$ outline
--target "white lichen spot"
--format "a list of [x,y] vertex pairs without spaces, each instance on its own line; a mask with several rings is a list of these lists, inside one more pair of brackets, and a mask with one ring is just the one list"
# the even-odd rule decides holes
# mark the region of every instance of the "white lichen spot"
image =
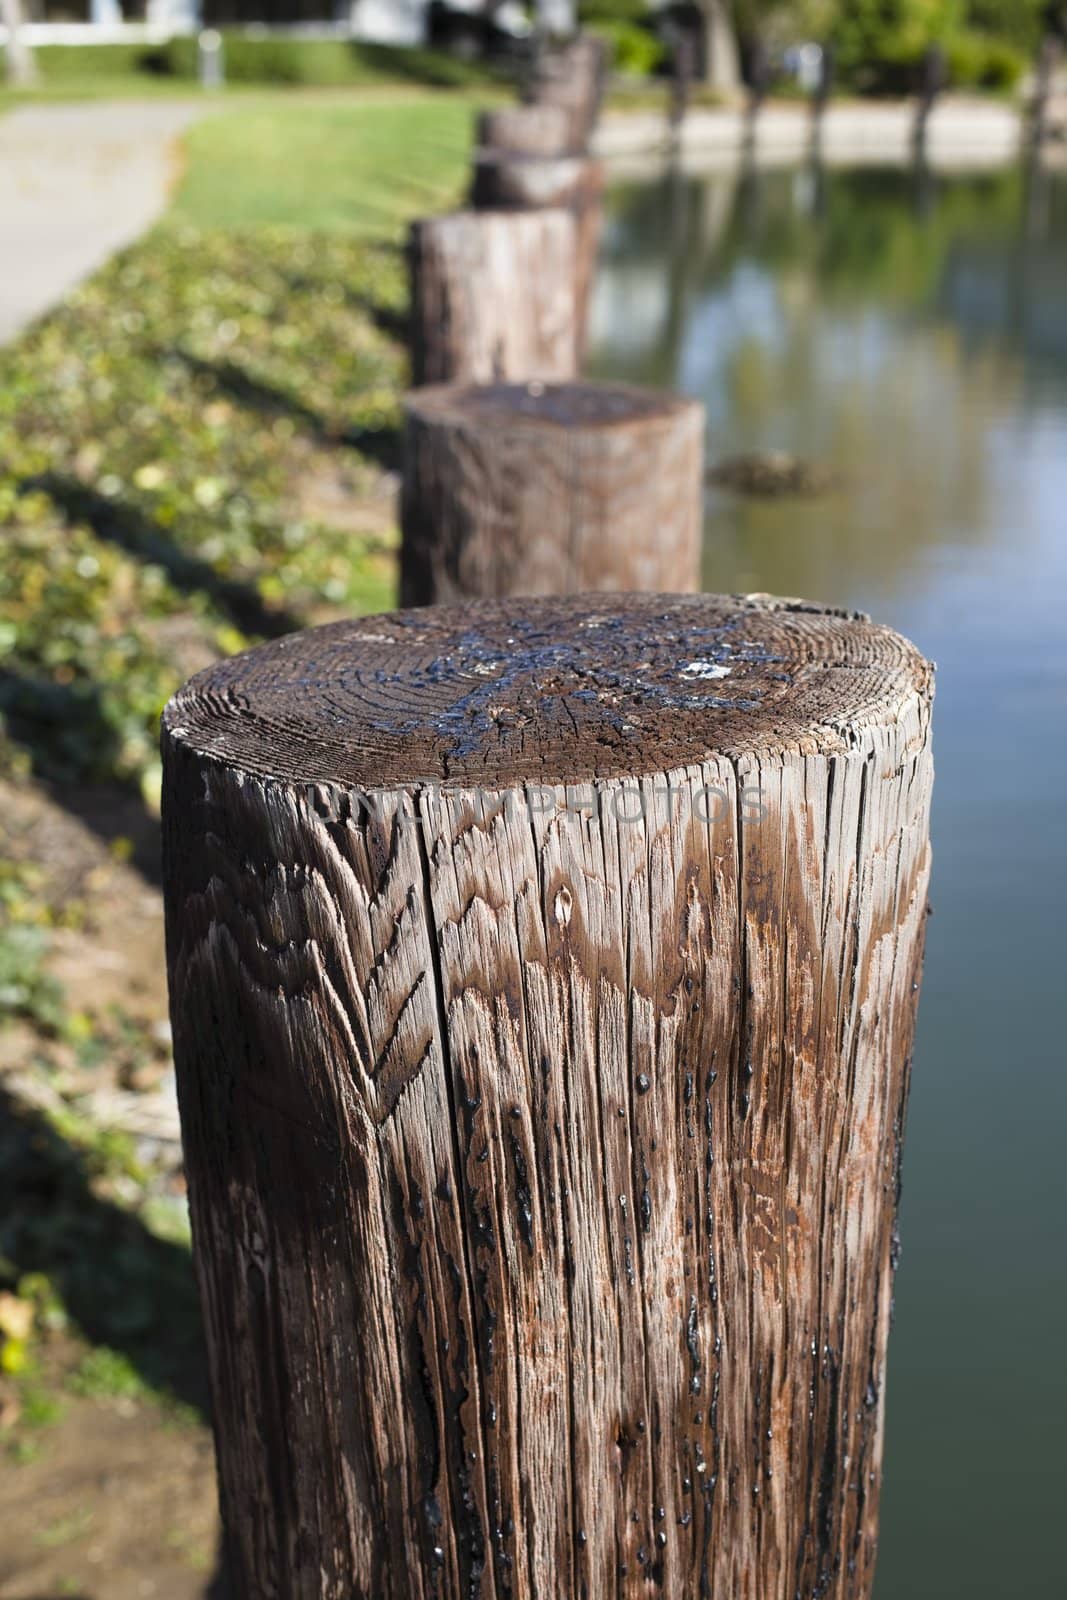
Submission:
[[703,660],[694,660],[682,669],[682,676],[707,680],[720,679],[730,675],[731,668],[718,662]]

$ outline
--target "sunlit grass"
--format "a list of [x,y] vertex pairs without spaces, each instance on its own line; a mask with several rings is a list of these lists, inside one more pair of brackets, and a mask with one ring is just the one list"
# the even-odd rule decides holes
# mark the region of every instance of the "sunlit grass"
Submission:
[[203,227],[236,228],[267,224],[293,226],[364,238],[395,237],[412,215],[437,211],[460,202],[465,186],[475,111],[486,96],[395,91],[340,98],[267,96],[206,118],[191,130],[186,141],[187,167],[173,207],[177,217]]

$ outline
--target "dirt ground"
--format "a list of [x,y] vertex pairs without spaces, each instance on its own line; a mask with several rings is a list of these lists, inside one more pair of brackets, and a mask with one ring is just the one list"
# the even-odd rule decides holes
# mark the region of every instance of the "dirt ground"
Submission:
[[[217,1600],[224,1592],[215,1575],[218,1533],[212,1442],[207,1427],[187,1417],[173,1418],[153,1401],[120,1397],[70,1398],[64,1399],[62,1416],[42,1430],[23,1458],[7,1457],[0,1466],[0,1600],[198,1600],[208,1595]],[[62,1390],[65,1373],[77,1360],[77,1347],[66,1344],[48,1352],[44,1380],[50,1390]]]

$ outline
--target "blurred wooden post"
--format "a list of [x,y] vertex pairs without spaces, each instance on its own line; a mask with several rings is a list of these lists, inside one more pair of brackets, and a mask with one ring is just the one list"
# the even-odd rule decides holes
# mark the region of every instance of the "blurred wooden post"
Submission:
[[681,129],[688,111],[696,65],[696,42],[690,29],[677,25],[671,53],[669,123],[675,140],[680,138]]
[[471,204],[478,209],[511,209],[528,210],[546,207],[566,207],[575,219],[575,282],[578,356],[584,351],[590,296],[594,277],[603,220],[604,169],[600,163],[584,156],[538,157],[481,147],[474,156]]
[[828,42],[821,46],[818,76],[812,95],[813,125],[813,148],[817,158],[821,155],[824,126],[826,117],[834,92],[836,72],[836,57],[833,45]]
[[945,90],[947,79],[947,62],[943,49],[935,45],[927,51],[923,64],[921,85],[917,109],[915,143],[917,155],[920,160],[925,159],[929,132],[929,122],[938,98]]
[[412,294],[412,363],[414,383],[507,381],[521,379],[563,380],[575,376],[578,356],[578,261],[576,223],[569,209],[549,208],[527,211],[459,212],[415,222],[409,235]]
[[1032,116],[1033,142],[1039,148],[1045,143],[1050,131],[1050,107],[1062,48],[1059,40],[1053,34],[1047,34],[1043,39],[1039,52],[1035,80],[1035,90]]
[[904,640],[857,617],[764,598],[589,596],[393,613],[290,636],[208,668],[164,712],[164,850],[171,1008],[196,1262],[207,1332],[223,1508],[235,1600],[546,1600],[804,1596],[868,1600],[873,1574],[900,1159],[928,881],[930,668]]
[[767,95],[770,82],[771,68],[769,54],[765,44],[761,38],[756,38],[751,47],[749,63],[749,86],[745,120],[745,150],[748,157],[753,157],[757,148],[759,120]]
[[545,104],[501,107],[479,113],[476,124],[476,146],[522,156],[548,158],[577,154],[570,147],[571,119],[563,108]]
[[420,605],[479,597],[606,590],[690,591],[698,588],[703,510],[703,406],[671,395],[616,384],[583,384],[429,388],[407,398],[402,501],[401,604]]
[[605,41],[593,35],[583,34],[566,44],[545,47],[537,56],[523,96],[527,104],[556,107],[566,114],[569,128],[568,148],[580,152],[587,150],[600,110],[607,74],[607,49]]

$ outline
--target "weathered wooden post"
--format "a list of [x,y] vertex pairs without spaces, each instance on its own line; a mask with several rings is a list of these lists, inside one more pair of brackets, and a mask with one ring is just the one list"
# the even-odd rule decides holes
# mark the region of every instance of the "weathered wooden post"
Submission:
[[691,29],[676,25],[671,51],[671,65],[668,118],[673,137],[677,142],[688,111],[696,65],[696,42]]
[[208,1333],[221,1485],[237,1600],[503,1600],[869,1596],[873,1571],[899,1162],[927,894],[931,670],[908,643],[861,618],[762,598],[596,596],[394,613],[281,639],[203,672],[173,699],[164,715],[166,887],[172,1012],[197,1266]]
[[475,382],[515,379],[565,380],[574,376],[578,361],[577,250],[576,224],[571,210],[553,207],[527,211],[458,212],[413,223],[409,248],[412,295],[412,366],[414,383]]
[[600,162],[584,156],[542,157],[516,154],[505,150],[481,147],[474,152],[471,197],[473,206],[488,209],[535,209],[545,207],[567,206],[577,209],[592,200],[599,203],[604,188],[604,169]]
[[528,156],[549,158],[580,153],[570,148],[571,120],[564,109],[551,105],[530,104],[495,108],[480,113],[476,121],[475,140],[477,146]]
[[948,79],[948,64],[944,50],[939,44],[928,49],[923,59],[920,85],[916,111],[915,146],[917,161],[925,162],[929,137],[929,124],[939,98],[944,92]]
[[1032,142],[1039,149],[1048,137],[1050,129],[1049,111],[1062,49],[1060,40],[1051,32],[1043,37],[1039,50],[1034,78],[1034,91],[1031,114],[1032,124]]
[[704,407],[670,394],[623,385],[593,383],[533,384],[433,387],[414,392],[406,400],[402,500],[401,603],[415,605],[521,594],[563,594],[589,590],[693,591],[699,586],[703,501]]
[[602,163],[583,156],[545,157],[522,155],[490,148],[478,148],[474,154],[471,203],[477,209],[530,210],[545,207],[565,207],[575,219],[575,248],[577,339],[579,357],[584,350],[590,296],[594,277],[603,219],[604,173]]
[[605,40],[589,34],[582,34],[568,43],[545,47],[536,58],[530,78],[524,89],[524,102],[531,105],[557,107],[567,115],[569,129],[568,148],[579,152],[587,150],[600,110],[607,74],[607,48]]

